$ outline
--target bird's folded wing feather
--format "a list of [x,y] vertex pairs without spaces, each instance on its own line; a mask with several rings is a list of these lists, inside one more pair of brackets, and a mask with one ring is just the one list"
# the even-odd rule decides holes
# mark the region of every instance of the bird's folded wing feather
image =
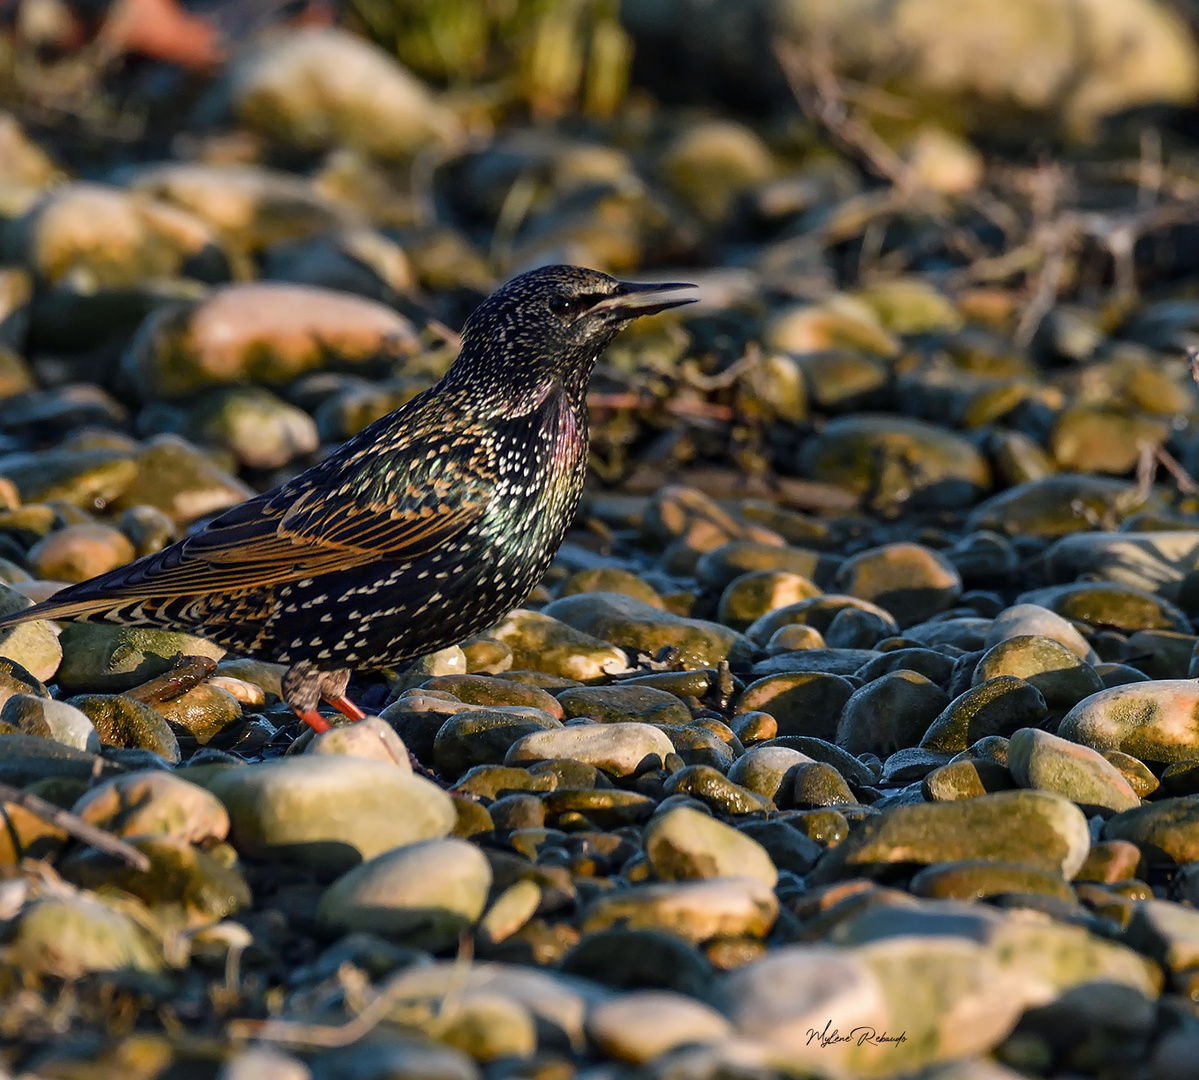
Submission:
[[433,471],[446,468],[436,461],[408,460],[381,464],[395,469],[391,481],[375,482],[365,488],[351,483],[336,485],[337,473],[321,477],[326,482],[288,486],[234,508],[180,543],[62,592],[44,603],[15,614],[13,622],[33,617],[67,618],[105,610],[110,606],[144,597],[153,600],[279,585],[380,561],[409,562],[420,558],[479,520],[494,486],[492,461],[482,440],[472,452],[457,454],[451,481]]

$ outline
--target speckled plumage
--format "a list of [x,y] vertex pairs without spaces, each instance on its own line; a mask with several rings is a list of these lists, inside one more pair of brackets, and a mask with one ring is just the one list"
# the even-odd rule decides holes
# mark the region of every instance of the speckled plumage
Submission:
[[518,276],[489,297],[466,322],[460,355],[441,382],[362,431],[328,458],[285,484],[226,512],[194,534],[155,554],[61,591],[48,601],[0,621],[0,627],[38,617],[146,625],[193,632],[238,652],[292,666],[284,685],[289,703],[315,727],[318,697],[342,704],[347,670],[392,665],[453,643],[489,625],[525,597],[543,576],[575,512],[585,476],[587,445],[586,388],[597,357],[620,329],[635,317],[687,302],[660,298],[667,286],[636,286],[584,269],[555,265]]

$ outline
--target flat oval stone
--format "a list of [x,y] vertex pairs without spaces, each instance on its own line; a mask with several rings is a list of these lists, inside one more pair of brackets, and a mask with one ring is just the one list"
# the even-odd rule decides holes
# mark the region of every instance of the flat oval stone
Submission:
[[108,504],[119,498],[137,478],[139,469],[129,450],[83,449],[55,449],[35,452],[7,454],[0,458],[0,475],[15,483],[24,504],[35,504],[54,499],[61,499],[72,505],[85,508]]
[[1166,680],[1129,684],[1103,690],[1079,702],[1061,722],[1058,732],[1062,737],[1097,750],[1119,750],[1146,762],[1173,762],[1199,760],[1199,684],[1192,680]]
[[985,860],[972,860],[968,859],[928,866],[913,876],[909,889],[916,895],[930,898],[974,901],[1005,893],[1029,893],[1051,896],[1070,902],[1076,902],[1075,892],[1062,877],[1054,873],[1021,865]]
[[228,859],[232,852],[226,846],[220,856],[177,837],[143,836],[131,839],[131,845],[149,859],[150,869],[142,871],[109,854],[90,848],[73,851],[61,864],[61,873],[71,883],[89,889],[120,889],[138,898],[155,914],[168,921],[182,919],[190,927],[208,926],[251,904],[251,892],[236,862]]
[[668,795],[688,795],[711,807],[718,812],[730,815],[738,815],[765,811],[771,808],[770,800],[737,784],[721,770],[706,764],[694,764],[675,772],[668,778],[663,786],[664,793]]
[[730,718],[730,729],[746,748],[751,744],[768,740],[778,736],[778,725],[774,717],[762,711],[752,710],[751,711],[737,714]]
[[534,776],[527,769],[498,765],[484,765],[475,767],[459,778],[454,787],[453,791],[494,800],[505,794],[520,791],[549,791],[557,787],[557,779],[553,774]]
[[846,841],[827,853],[810,876],[809,884],[821,884],[849,876],[864,867],[898,863],[932,864],[970,858],[981,858],[1020,863],[1056,872],[1069,879],[1082,864],[1091,843],[1086,819],[1078,808],[1063,797],[1045,792],[1023,790],[1004,792],[958,801],[898,806],[863,822]]
[[668,881],[717,878],[742,875],[758,879],[773,888],[778,879],[777,870],[763,847],[748,836],[708,815],[684,806],[656,815],[645,830],[645,854],[659,880]]
[[806,577],[786,570],[759,570],[742,574],[729,583],[721,594],[717,607],[717,621],[742,632],[757,619],[766,613],[799,601],[819,595],[822,591]]
[[765,645],[778,630],[787,625],[800,624],[812,626],[823,634],[827,633],[837,615],[846,608],[853,608],[877,616],[886,628],[888,634],[898,634],[899,627],[890,613],[877,605],[856,597],[834,594],[827,594],[796,602],[767,613],[752,623],[745,631],[746,636],[761,645]]
[[1163,630],[1141,630],[1130,635],[1122,650],[1123,655],[1128,658],[1128,663],[1137,665],[1150,679],[1188,678],[1192,659],[1199,641],[1195,635]]
[[579,570],[572,574],[556,588],[556,596],[561,597],[588,592],[620,592],[634,597],[654,607],[664,608],[663,600],[655,589],[631,571],[616,567],[605,566]]
[[817,671],[780,674],[754,680],[738,698],[737,711],[741,713],[753,710],[763,711],[774,717],[780,734],[808,735],[831,741],[835,737],[839,718],[845,705],[855,690],[854,684],[844,677]]
[[880,496],[897,483],[894,477],[882,474],[883,461],[920,460],[919,477],[904,475],[904,494],[914,506],[951,508],[971,504],[991,486],[990,470],[976,447],[966,438],[940,427],[916,420],[892,416],[859,415],[832,420],[822,432],[804,441],[799,460],[801,472],[810,478],[849,488],[857,493],[878,492]]
[[687,766],[710,766],[722,772],[727,771],[735,759],[740,748],[727,742],[717,734],[698,723],[693,723],[686,726],[672,725],[663,725],[662,730],[671,741],[677,754]]
[[650,817],[655,808],[654,800],[637,792],[607,788],[586,790],[561,788],[545,795],[543,801],[547,817],[558,820],[569,814],[574,829],[584,820],[593,824],[595,828],[605,829],[638,824]]
[[939,752],[954,753],[963,751],[980,739],[995,736],[1006,736],[1021,727],[1038,724],[1049,715],[1044,697],[1036,687],[1013,675],[1004,674],[981,682],[952,700],[929,727],[920,742],[921,747]]
[[220,447],[233,455],[242,466],[258,470],[276,469],[314,452],[321,443],[317,425],[309,413],[283,400],[264,387],[237,386],[208,391],[187,408],[185,433],[199,443]]
[[961,936],[895,936],[854,948],[855,958],[869,967],[880,980],[889,1013],[888,1034],[906,1033],[905,1043],[865,1042],[857,1053],[864,1066],[889,1071],[897,1066],[918,1067],[940,1061],[952,1061],[986,1053],[1012,1030],[1025,1008],[1027,998],[1036,999],[1036,990],[1031,990],[1004,971],[998,956],[985,946]]
[[930,648],[948,645],[970,652],[981,649],[992,620],[971,615],[964,615],[956,618],[943,617],[905,629],[904,635],[909,641]]
[[732,1026],[720,1013],[691,997],[660,990],[641,990],[623,994],[592,1009],[587,1020],[587,1033],[592,1044],[605,1056],[634,1065],[649,1061],[680,1046],[721,1042],[731,1034]]
[[526,924],[536,913],[542,901],[542,889],[532,880],[520,880],[503,890],[488,907],[477,927],[477,935],[481,943],[491,946],[504,941]]
[[840,560],[833,556],[801,547],[783,546],[748,540],[734,540],[707,552],[700,557],[696,567],[696,577],[701,584],[715,592],[721,592],[739,577],[748,573],[761,572],[789,572],[811,581],[827,583]]
[[144,322],[122,358],[122,366],[146,398],[184,398],[202,389],[233,385],[250,379],[267,384],[285,384],[326,362],[330,353],[347,365],[384,357],[399,358],[413,351],[416,341],[411,323],[386,305],[357,296],[308,285],[274,282],[241,282],[218,288],[197,303],[169,305]]
[[493,879],[490,865],[477,846],[461,839],[447,838],[414,843],[385,852],[348,871],[327,888],[320,901],[317,918],[322,927],[335,932],[361,932],[379,934],[435,951],[449,946],[481,917]]
[[68,703],[84,712],[92,722],[103,745],[117,747],[149,750],[174,763],[179,761],[181,756],[178,741],[166,720],[155,710],[142,702],[121,694],[84,694],[69,699]]
[[581,630],[543,612],[514,609],[505,619],[489,631],[491,635],[511,648],[513,668],[531,670],[585,682],[597,681],[607,675],[625,671],[628,666],[626,654],[610,642]]
[[341,756],[301,755],[222,771],[209,778],[206,785],[228,809],[232,825],[231,841],[241,854],[251,857],[292,859],[320,870],[343,870],[390,849],[446,835],[455,827],[456,815],[451,798],[435,785],[389,764]]
[[822,761],[832,765],[849,782],[860,785],[871,785],[877,781],[879,775],[856,757],[840,747],[828,741],[805,736],[781,736],[762,745],[790,748],[806,755],[817,761]]
[[[37,680],[46,681],[54,676],[62,660],[62,649],[56,629],[46,620],[32,620],[0,631],[0,655],[19,665]],[[0,584],[0,616],[14,614],[32,605],[30,599],[5,584]]]
[[205,682],[191,688],[183,694],[152,706],[165,720],[178,737],[191,737],[201,745],[206,745],[220,735],[240,725],[242,718],[241,705],[231,694],[217,686]]
[[1085,698],[1103,689],[1102,680],[1092,666],[1079,658],[1076,654],[1055,639],[1035,636],[1008,637],[990,648],[979,661],[971,678],[974,686],[1002,675],[1011,675],[1022,679],[1040,691],[1050,708],[1069,708]]
[[1160,781],[1144,763],[1137,758],[1117,750],[1103,750],[1101,755],[1117,769],[1128,782],[1138,797],[1143,799],[1152,794],[1160,787]]
[[832,1068],[853,1076],[857,1071],[849,1062],[854,1040],[825,1044],[811,1033],[848,1032],[862,1026],[881,1032],[888,1029],[890,1018],[879,977],[851,951],[818,944],[787,945],[724,975],[716,989],[717,1002],[741,1035],[766,1043],[790,1062],[792,1068],[805,1066],[823,1071]]
[[101,745],[98,734],[90,718],[80,710],[65,702],[33,694],[19,693],[9,697],[0,710],[0,721],[28,734],[49,738],[75,748],[98,753]]
[[122,971],[157,972],[164,966],[160,948],[156,950],[150,938],[132,918],[81,894],[67,897],[40,899],[24,908],[8,935],[9,957],[27,971],[68,979],[76,979],[89,973]]
[[836,732],[836,743],[851,753],[873,752],[884,756],[919,743],[931,723],[949,703],[949,695],[942,689],[919,673],[900,669],[884,675],[855,691],[845,704]]
[[451,674],[436,676],[425,680],[423,690],[448,693],[460,702],[487,707],[504,706],[523,706],[539,709],[559,719],[564,717],[563,709],[554,696],[545,690],[510,680],[492,678],[476,674]]
[[1020,786],[1055,792],[1090,810],[1100,808],[1120,812],[1140,805],[1140,800],[1122,774],[1097,751],[1036,728],[1022,728],[1012,734],[1009,743],[1009,767],[1011,774]]
[[155,769],[134,772],[105,781],[88,791],[71,808],[73,813],[89,823],[125,838],[137,836],[161,836],[174,838],[195,844],[224,840],[230,828],[229,816],[224,806],[211,792],[170,772]]
[[528,734],[512,743],[503,762],[510,766],[562,758],[581,761],[616,776],[630,776],[652,769],[660,768],[668,755],[674,753],[674,744],[659,728],[644,724],[631,722],[610,724],[582,724]]
[[1093,664],[1098,661],[1095,652],[1071,622],[1050,609],[1036,604],[1020,603],[1007,608],[993,620],[984,643],[985,648],[989,649],[1010,638],[1032,636],[1049,638],[1057,641],[1087,663]]
[[1028,603],[1046,607],[1071,620],[1098,626],[1110,626],[1127,633],[1148,629],[1165,629],[1191,634],[1193,628],[1184,613],[1172,603],[1153,593],[1120,583],[1085,581],[1035,590],[1018,596],[1018,603]]
[[778,902],[772,889],[761,881],[745,876],[636,886],[597,897],[584,911],[582,925],[585,933],[621,926],[631,929],[664,929],[694,944],[720,937],[763,937],[774,924],[778,913]]
[[805,809],[858,804],[843,777],[832,765],[821,762],[800,765],[795,771],[790,804],[798,808]]
[[112,527],[98,524],[79,524],[67,526],[51,533],[32,547],[27,556],[30,565],[40,579],[76,583],[101,574],[132,561],[135,553],[132,544],[122,533]]
[[1124,532],[1083,532],[1057,540],[1044,554],[1045,567],[1051,581],[1062,584],[1076,581],[1084,574],[1154,592],[1172,601],[1177,601],[1179,588],[1185,576],[1194,566],[1194,553],[1199,541],[1199,532],[1191,528],[1168,531]]
[[615,989],[662,989],[684,994],[693,999],[702,998],[709,988],[713,975],[712,965],[698,949],[673,934],[655,930],[633,930],[617,928],[584,933],[576,944],[559,960],[559,970],[566,974],[588,979]]
[[938,802],[973,798],[998,791],[1011,789],[1015,783],[1006,767],[992,762],[956,759],[926,774],[921,783],[921,790],[926,800]]
[[1073,509],[1075,503],[1080,503],[1098,515],[1104,514],[1122,498],[1126,498],[1135,488],[1127,481],[1085,474],[1068,473],[1031,480],[1004,491],[978,504],[965,520],[968,531],[989,530],[1004,534],[1055,537],[1090,530],[1086,517]]
[[1148,861],[1158,863],[1176,863],[1180,865],[1199,861],[1199,794],[1158,800],[1118,814],[1109,820],[1104,827],[1103,836],[1104,840],[1124,840],[1137,844]]
[[16,695],[32,695],[47,699],[51,698],[49,692],[44,684],[16,662],[0,655],[0,702],[4,702]]
[[480,708],[454,713],[438,728],[433,745],[433,759],[439,772],[449,777],[457,777],[476,765],[503,763],[511,748],[527,735],[560,728],[562,723],[551,715],[534,708],[497,706],[493,708]]
[[790,624],[775,631],[766,643],[766,651],[769,656],[775,656],[782,653],[810,649],[823,649],[827,646],[823,635],[814,627],[801,624]]
[[85,692],[121,693],[171,670],[178,656],[201,656],[220,661],[225,649],[195,635],[138,627],[80,623],[67,623],[59,637],[64,651],[64,659],[57,676],[58,685],[65,695]]
[[328,731],[318,734],[304,752],[315,755],[342,755],[379,761],[392,764],[406,771],[411,771],[411,764],[408,753],[401,739],[387,723],[379,718],[369,716],[356,723],[337,725]]
[[750,670],[750,675],[757,678],[778,674],[798,672],[821,672],[832,675],[849,676],[880,654],[872,650],[860,649],[809,648],[774,655],[753,665]]
[[777,803],[779,791],[791,787],[797,766],[814,761],[807,754],[782,746],[758,746],[750,749],[733,764],[727,774],[729,780]]
[[691,721],[691,711],[674,694],[649,686],[618,685],[599,687],[583,687],[566,690],[559,694],[557,700],[566,718],[586,717],[599,722],[630,721],[650,724],[687,726]]
[[18,733],[0,735],[0,782],[21,787],[41,780],[62,778],[75,780],[92,778],[98,776],[105,778],[122,770],[119,766],[96,754],[70,747],[51,739]]
[[1093,844],[1085,862],[1074,878],[1075,882],[1094,882],[1111,883],[1135,878],[1142,861],[1141,850],[1134,844],[1125,840],[1105,840]]
[[751,659],[756,650],[753,643],[735,631],[714,622],[687,618],[654,608],[632,597],[618,593],[586,593],[555,600],[544,608],[543,614],[562,621],[580,631],[623,647],[655,655],[666,645],[674,646],[681,651],[681,661],[688,667],[711,666],[726,658],[733,662]]
[[915,671],[939,685],[946,685],[952,673],[953,659],[934,649],[915,647],[902,647],[887,650],[869,661],[856,671],[855,675],[867,683],[896,670],[902,669]]
[[838,570],[834,583],[839,591],[874,603],[888,611],[901,627],[919,624],[954,606],[962,592],[962,581],[956,569],[943,555],[923,545],[911,543],[893,543],[852,555]]

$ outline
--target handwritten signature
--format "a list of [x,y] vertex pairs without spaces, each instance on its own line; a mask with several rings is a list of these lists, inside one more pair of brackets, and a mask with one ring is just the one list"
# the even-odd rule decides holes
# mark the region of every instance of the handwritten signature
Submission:
[[900,1044],[906,1042],[906,1032],[902,1032],[897,1035],[890,1035],[885,1031],[880,1033],[873,1026],[859,1026],[850,1030],[848,1034],[842,1035],[837,1028],[831,1028],[831,1020],[826,1023],[824,1030],[808,1029],[807,1036],[807,1045],[817,1040],[823,1048],[833,1045],[852,1042],[858,1046],[871,1045]]

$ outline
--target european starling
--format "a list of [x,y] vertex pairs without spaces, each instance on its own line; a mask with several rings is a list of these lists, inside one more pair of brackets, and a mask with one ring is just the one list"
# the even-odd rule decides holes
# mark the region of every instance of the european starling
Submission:
[[33,619],[61,619],[151,626],[194,633],[240,653],[288,664],[282,687],[286,703],[318,732],[329,726],[316,710],[322,698],[354,720],[364,715],[344,694],[352,670],[393,665],[457,642],[490,625],[527,596],[546,571],[577,508],[585,476],[588,441],[586,389],[598,355],[631,320],[691,301],[663,296],[685,284],[628,284],[588,269],[552,265],[515,277],[484,301],[465,323],[460,354],[440,382],[347,441],[337,452],[293,479],[220,515],[198,531],[157,553],[58,592],[52,599],[0,620],[0,628]]

